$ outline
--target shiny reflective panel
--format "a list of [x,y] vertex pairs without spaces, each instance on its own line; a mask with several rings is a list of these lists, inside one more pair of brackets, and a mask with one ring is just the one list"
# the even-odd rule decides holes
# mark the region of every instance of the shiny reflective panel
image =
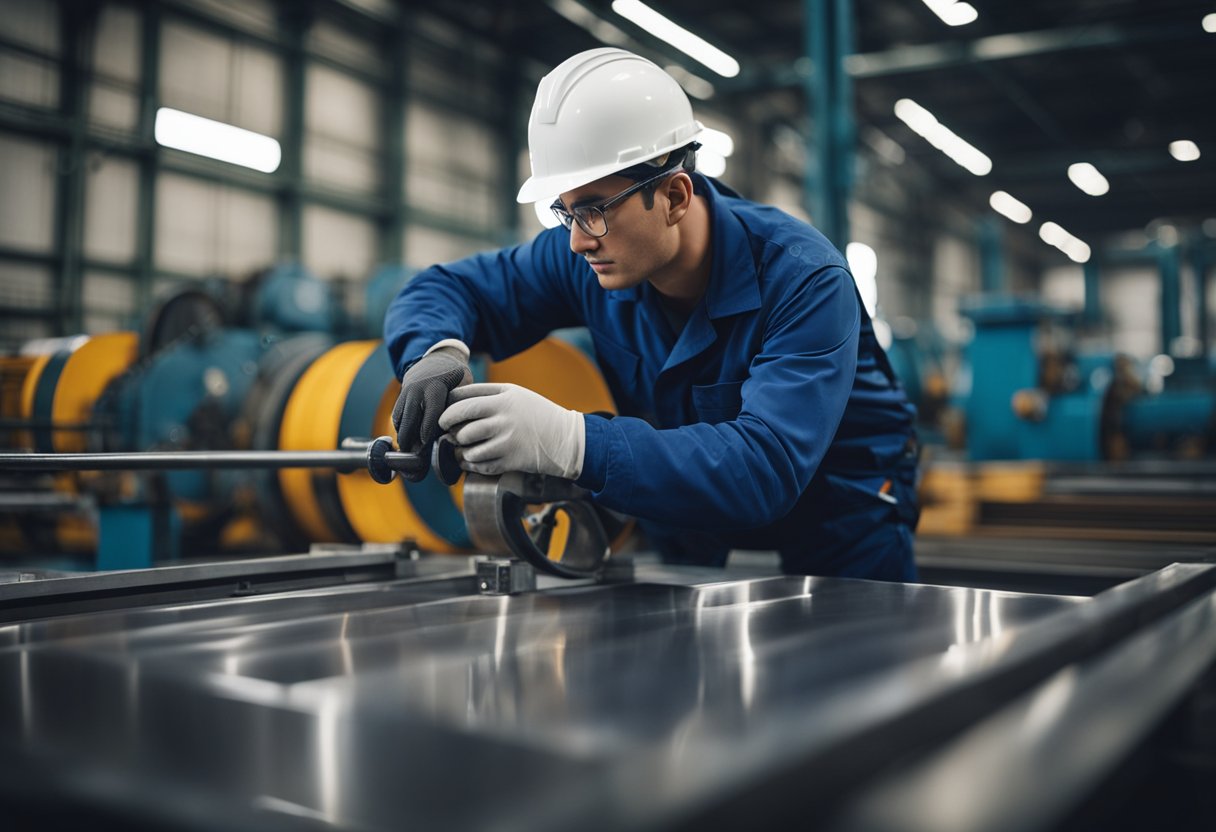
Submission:
[[1000,661],[1037,622],[1066,621],[1090,600],[966,589],[796,577],[732,578],[719,571],[639,566],[635,582],[617,585],[562,585],[510,598],[469,595],[467,580],[401,582],[72,617],[0,627],[0,754],[21,770],[54,772],[55,789],[88,796],[91,776],[105,771],[109,799],[172,825],[189,804],[238,826],[299,820],[363,828],[619,829],[665,822],[794,754],[837,741],[870,720],[951,686],[960,676]]

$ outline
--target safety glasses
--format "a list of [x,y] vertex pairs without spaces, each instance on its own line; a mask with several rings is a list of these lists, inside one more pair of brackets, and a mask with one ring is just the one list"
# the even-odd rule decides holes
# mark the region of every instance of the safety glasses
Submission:
[[570,230],[575,220],[584,232],[590,236],[600,238],[608,234],[606,211],[648,186],[683,169],[682,167],[668,168],[652,177],[637,183],[620,192],[609,199],[599,204],[582,206],[567,210],[559,198],[550,207],[554,214],[566,229]]

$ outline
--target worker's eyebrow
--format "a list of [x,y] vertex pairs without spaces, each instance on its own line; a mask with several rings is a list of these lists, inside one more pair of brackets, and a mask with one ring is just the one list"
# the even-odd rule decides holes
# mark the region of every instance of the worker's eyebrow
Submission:
[[598,194],[592,194],[577,200],[570,205],[569,209],[573,210],[577,208],[595,205],[605,201],[606,198]]

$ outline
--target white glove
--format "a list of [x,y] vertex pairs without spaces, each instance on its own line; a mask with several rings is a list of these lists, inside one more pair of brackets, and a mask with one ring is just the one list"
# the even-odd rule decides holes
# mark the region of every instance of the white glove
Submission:
[[464,470],[487,475],[496,475],[512,471],[543,474],[569,479],[576,479],[582,471],[585,448],[585,426],[583,414],[562,407],[531,390],[514,384],[498,383],[474,383],[451,391],[439,425],[457,445],[456,454]]

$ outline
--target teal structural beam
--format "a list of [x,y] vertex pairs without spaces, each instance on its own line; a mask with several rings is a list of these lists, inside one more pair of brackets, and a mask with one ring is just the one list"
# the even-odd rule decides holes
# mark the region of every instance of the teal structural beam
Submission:
[[1159,247],[1158,255],[1161,287],[1160,295],[1161,313],[1161,353],[1170,354],[1173,343],[1181,334],[1180,247],[1176,245]]
[[298,260],[302,255],[302,224],[303,202],[302,191],[307,57],[305,47],[306,34],[312,22],[311,4],[280,3],[279,14],[282,36],[286,46],[284,53],[283,125],[280,140],[282,159],[276,176],[280,184],[278,199],[280,227],[279,255],[283,258]]
[[852,49],[853,29],[851,0],[804,0],[804,20],[806,49],[814,68],[804,84],[813,120],[808,149],[804,199],[815,226],[842,250],[849,240],[848,205],[853,173],[855,127],[853,115],[852,84],[843,62]]
[[59,89],[60,115],[67,126],[67,137],[59,146],[55,195],[53,243],[60,260],[53,280],[60,313],[57,323],[59,334],[79,332],[83,329],[82,267],[84,206],[87,160],[87,80],[90,74],[93,39],[96,28],[97,9],[94,5],[64,2],[60,5],[59,14],[61,56]]
[[1209,351],[1210,341],[1208,302],[1208,271],[1211,261],[1212,247],[1205,245],[1203,239],[1197,235],[1193,235],[1190,247],[1190,259],[1195,285],[1195,303],[1197,318],[1196,334],[1200,345],[1200,355],[1207,357]]
[[404,254],[404,236],[406,220],[405,187],[406,167],[405,129],[407,116],[408,62],[409,47],[404,24],[387,27],[384,43],[390,69],[389,83],[381,92],[382,99],[381,150],[384,166],[380,195],[388,208],[380,223],[379,254],[382,263],[401,264]]
[[141,22],[141,56],[140,95],[138,133],[141,141],[150,149],[139,157],[139,169],[136,238],[135,283],[136,311],[141,315],[150,308],[153,298],[153,281],[155,270],[156,189],[157,172],[160,159],[159,147],[155,141],[155,119],[159,104],[159,78],[161,35],[161,14],[159,5],[149,4],[144,7]]
[[1083,266],[1084,284],[1084,303],[1082,315],[1082,322],[1091,326],[1099,324],[1102,319],[1100,288],[1100,270],[1097,260],[1091,257]]
[[1004,239],[1002,223],[997,217],[987,216],[978,222],[978,232],[981,272],[981,289],[986,294],[999,294],[1006,292],[1005,267],[1003,245]]
[[505,246],[521,242],[522,233],[519,205],[515,199],[520,182],[519,175],[519,160],[526,144],[528,106],[524,104],[520,91],[523,81],[515,71],[507,69],[498,73],[501,107],[499,133],[503,138],[500,170],[503,181],[500,191],[502,195],[501,217],[502,233],[501,241]]

